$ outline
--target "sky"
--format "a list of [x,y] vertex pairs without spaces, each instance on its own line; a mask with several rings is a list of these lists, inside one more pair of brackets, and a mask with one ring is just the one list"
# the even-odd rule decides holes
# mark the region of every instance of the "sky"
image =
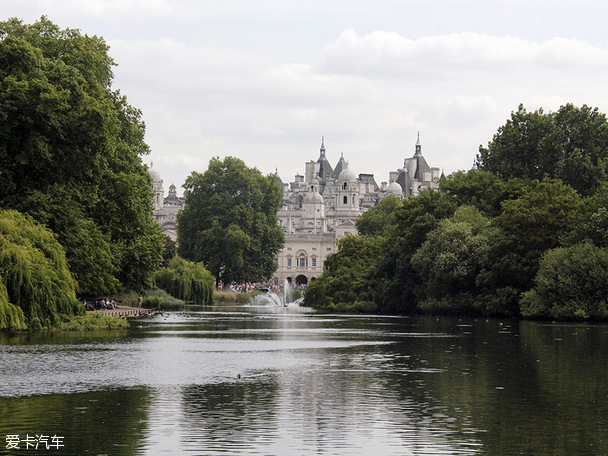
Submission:
[[332,166],[344,155],[354,173],[373,173],[378,184],[388,180],[388,172],[402,167],[404,159],[413,156],[418,133],[427,162],[447,173],[471,168],[480,145],[485,146],[521,103],[529,111],[555,111],[567,103],[596,107],[608,113],[608,26],[608,3],[603,0],[322,0],[0,0],[1,21],[15,16],[30,24],[44,15],[62,28],[78,28],[83,34],[103,36],[116,63],[112,88],[120,91],[132,105],[142,111],[151,153],[143,159],[161,174],[166,191],[173,182],[181,194],[181,186],[192,171],[204,172],[211,157],[235,156],[265,174],[278,173],[284,182],[292,182],[296,173],[305,174],[305,162],[318,159],[322,137]]

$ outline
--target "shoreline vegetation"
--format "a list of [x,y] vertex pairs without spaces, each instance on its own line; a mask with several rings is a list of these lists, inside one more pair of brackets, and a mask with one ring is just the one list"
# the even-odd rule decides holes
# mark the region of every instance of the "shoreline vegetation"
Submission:
[[[0,23],[0,54],[5,65],[0,68],[0,113],[4,115],[0,138],[0,331],[82,330],[126,327],[128,321],[87,314],[77,296],[121,296],[125,305],[175,309],[190,303],[204,306],[225,302],[247,303],[251,295],[215,290],[216,283],[265,282],[276,269],[275,257],[285,241],[276,216],[282,197],[277,180],[233,157],[211,159],[206,173],[193,172],[185,184],[186,209],[178,215],[179,255],[152,218],[153,200],[151,177],[141,158],[149,153],[141,111],[127,103],[127,98],[112,88],[114,62],[103,39],[59,27],[44,17],[30,26],[15,18]],[[528,112],[521,104],[485,147],[480,146],[474,169],[440,177],[438,190],[416,189],[415,196],[405,199],[388,195],[356,220],[358,236],[348,235],[339,241],[338,251],[327,258],[322,276],[309,283],[302,305],[325,311],[394,314],[474,315],[552,320],[608,321],[608,120],[596,107],[566,105],[555,112]]]
[[402,200],[389,196],[360,216],[356,223],[359,235],[341,238],[338,251],[326,259],[322,276],[309,284],[303,304],[320,310],[363,311],[382,313],[487,316],[570,321],[608,321],[608,120],[595,108],[567,104],[554,113],[528,112],[521,105],[485,148],[480,146],[474,170],[456,172],[439,180],[439,190],[422,190],[418,196]]

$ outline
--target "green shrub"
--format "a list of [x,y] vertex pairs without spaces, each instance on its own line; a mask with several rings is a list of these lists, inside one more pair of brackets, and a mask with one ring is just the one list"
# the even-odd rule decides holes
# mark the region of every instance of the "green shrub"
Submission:
[[[6,295],[0,299],[3,314],[10,315],[16,327],[21,327],[19,312],[8,307],[8,301],[22,310],[28,329],[54,328],[61,324],[64,316],[82,315],[85,311],[75,297],[76,282],[69,271],[64,249],[60,245],[51,231],[38,224],[32,218],[15,211],[5,210],[0,212],[0,275]],[[4,323],[8,323],[8,318],[2,317]]]
[[130,325],[126,318],[115,317],[107,316],[102,313],[89,313],[85,315],[75,316],[60,324],[57,329],[61,331],[80,331],[103,330],[112,330],[129,328]]
[[213,302],[213,293],[215,286],[215,279],[207,269],[200,263],[193,263],[180,257],[175,257],[169,261],[168,267],[160,270],[155,274],[154,279],[156,286],[164,290],[171,295],[184,301],[205,305]]
[[156,288],[156,289],[145,290],[143,297],[143,307],[150,308],[157,308],[163,310],[174,310],[183,308],[185,302],[170,295],[166,291]]
[[546,252],[542,258],[538,272],[534,280],[535,285],[533,289],[523,294],[520,304],[522,316],[527,317],[567,319],[588,319],[603,320],[608,319],[608,249],[596,247],[590,242],[584,242],[565,248],[557,248]]

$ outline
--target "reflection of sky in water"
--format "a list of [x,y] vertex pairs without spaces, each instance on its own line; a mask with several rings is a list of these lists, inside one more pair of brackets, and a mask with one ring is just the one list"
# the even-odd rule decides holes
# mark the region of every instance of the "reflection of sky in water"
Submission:
[[[310,315],[295,309],[268,309],[268,313],[245,306],[226,312],[173,313],[167,317],[137,321],[130,331],[112,336],[87,334],[35,335],[16,340],[0,334],[0,413],[22,420],[41,403],[51,402],[59,405],[36,413],[37,419],[55,422],[70,412],[85,417],[106,410],[118,424],[136,422],[124,432],[138,434],[137,454],[267,454],[396,455],[521,454],[553,454],[564,429],[571,425],[580,434],[581,448],[588,451],[595,435],[603,435],[607,424],[597,416],[608,407],[606,396],[606,362],[596,352],[606,345],[606,327],[504,323],[499,321],[365,316]],[[110,451],[101,443],[83,438],[83,450],[105,454],[120,454],[125,445],[117,440]],[[130,397],[143,418],[129,421],[134,412],[118,405]],[[576,408],[592,398],[596,403],[578,413]],[[15,414],[14,405],[24,401],[28,404]],[[556,434],[547,434],[547,421]],[[553,398],[563,390],[560,403]],[[587,390],[576,389],[585,383]]]

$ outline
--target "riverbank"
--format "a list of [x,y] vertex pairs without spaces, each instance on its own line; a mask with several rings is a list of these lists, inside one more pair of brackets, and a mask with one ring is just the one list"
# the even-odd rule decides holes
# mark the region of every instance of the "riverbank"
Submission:
[[129,318],[150,317],[163,312],[156,309],[151,309],[123,306],[118,306],[114,309],[89,311],[84,315],[74,316],[57,328],[58,331],[75,331],[108,330],[126,329],[130,327]]
[[162,313],[162,311],[155,309],[144,308],[125,306],[118,306],[114,309],[103,309],[91,311],[88,311],[87,314],[98,314],[107,316],[112,317],[127,318],[142,317],[147,317],[156,315]]

